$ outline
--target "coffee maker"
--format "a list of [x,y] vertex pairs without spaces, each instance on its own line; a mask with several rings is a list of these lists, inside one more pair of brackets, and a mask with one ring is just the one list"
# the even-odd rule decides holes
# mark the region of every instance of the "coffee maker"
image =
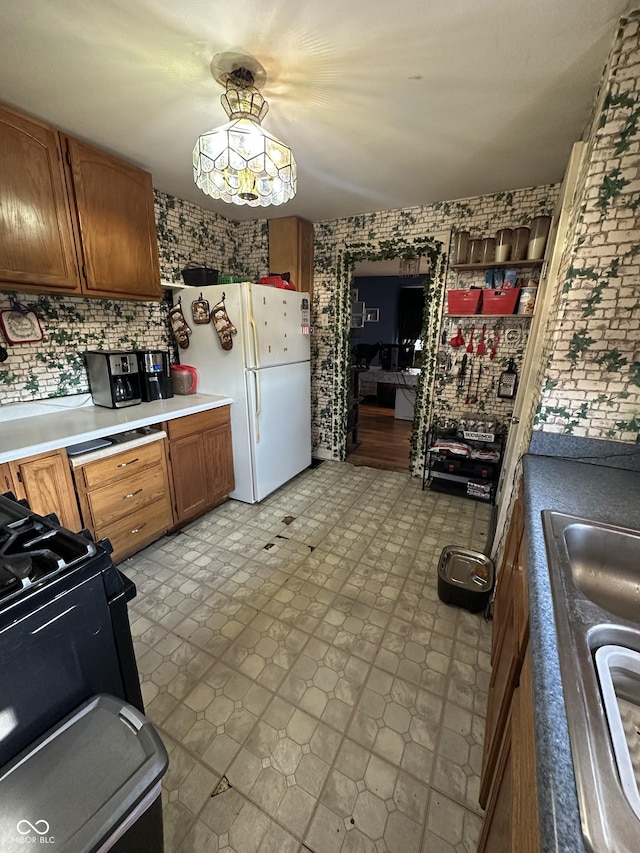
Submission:
[[170,398],[174,396],[172,387],[169,357],[168,352],[160,350],[137,350],[136,354],[140,381],[141,397],[143,401],[151,401]]
[[138,362],[135,353],[131,351],[86,351],[85,358],[90,389],[94,404],[111,408],[118,408],[136,405],[141,402]]

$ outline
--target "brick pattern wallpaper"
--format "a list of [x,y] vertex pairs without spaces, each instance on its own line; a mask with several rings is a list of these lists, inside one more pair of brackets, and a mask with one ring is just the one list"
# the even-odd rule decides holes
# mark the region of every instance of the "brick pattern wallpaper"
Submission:
[[[527,224],[536,214],[553,212],[558,189],[555,184],[448,202],[440,202],[410,209],[381,212],[316,223],[315,228],[314,311],[316,334],[312,342],[313,440],[314,446],[333,458],[339,458],[344,450],[345,411],[342,390],[347,380],[347,364],[340,349],[341,335],[348,334],[348,328],[338,329],[336,323],[348,324],[350,318],[337,310],[347,297],[344,290],[349,284],[336,273],[339,256],[347,247],[364,242],[374,246],[397,241],[405,243],[445,231],[469,230],[472,237],[494,235],[498,228]],[[504,420],[511,410],[510,404],[498,400],[494,393],[496,380],[511,355],[520,363],[526,342],[528,323],[509,318],[501,331],[515,326],[524,332],[518,344],[506,345],[503,334],[496,358],[491,362],[485,358],[477,408]],[[434,396],[434,412],[437,416],[456,418],[469,409],[465,402],[467,386],[459,390],[456,377],[446,372],[446,347],[440,346],[441,355],[435,375]],[[483,282],[484,275],[461,273],[448,270],[445,288],[465,287]],[[446,304],[439,303],[435,310],[446,313]],[[497,322],[487,324],[492,337]],[[413,472],[420,467],[419,458]]]
[[[170,348],[172,343],[167,323],[169,301],[143,303],[0,291],[0,308],[9,308],[14,298],[35,310],[39,317],[44,333],[43,341],[35,344],[5,345],[10,356],[0,367],[0,403],[27,401],[87,392],[88,384],[82,353],[88,349]],[[191,261],[205,264],[221,271],[253,278],[266,272],[268,267],[268,231],[266,221],[234,222],[191,203],[156,191],[155,202],[161,275],[161,280],[181,282],[181,269]]]
[[640,429],[640,11],[621,20],[596,101],[592,121],[585,135],[587,149],[579,180],[560,272],[561,287],[553,320],[547,332],[545,371],[534,428],[546,431],[633,442]]

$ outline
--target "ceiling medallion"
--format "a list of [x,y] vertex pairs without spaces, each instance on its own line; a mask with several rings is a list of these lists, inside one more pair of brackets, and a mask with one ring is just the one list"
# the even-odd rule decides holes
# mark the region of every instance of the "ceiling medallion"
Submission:
[[221,102],[230,121],[200,136],[193,151],[194,180],[197,186],[207,195],[234,205],[264,206],[284,204],[296,194],[297,172],[295,160],[290,148],[260,126],[270,107],[255,85],[266,83],[266,72],[254,58],[229,53],[216,55],[211,64],[212,75],[225,89]]

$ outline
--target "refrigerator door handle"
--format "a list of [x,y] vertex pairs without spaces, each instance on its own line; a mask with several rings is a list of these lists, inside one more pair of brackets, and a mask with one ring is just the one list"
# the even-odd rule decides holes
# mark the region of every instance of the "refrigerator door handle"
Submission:
[[260,443],[260,433],[259,418],[261,411],[261,397],[260,382],[257,371],[251,370],[250,372],[253,376],[255,387],[255,401],[254,414],[255,436],[256,443]]
[[249,323],[251,327],[254,347],[254,366],[259,368],[258,347],[258,338],[257,325],[254,317],[252,313],[249,316]]

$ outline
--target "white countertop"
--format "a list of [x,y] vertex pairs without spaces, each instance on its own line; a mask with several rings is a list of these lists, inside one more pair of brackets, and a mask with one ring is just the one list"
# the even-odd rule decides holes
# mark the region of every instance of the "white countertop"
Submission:
[[0,406],[0,464],[39,453],[57,449],[81,442],[151,425],[183,416],[212,409],[232,403],[232,398],[198,393],[116,409],[94,406],[88,394]]

